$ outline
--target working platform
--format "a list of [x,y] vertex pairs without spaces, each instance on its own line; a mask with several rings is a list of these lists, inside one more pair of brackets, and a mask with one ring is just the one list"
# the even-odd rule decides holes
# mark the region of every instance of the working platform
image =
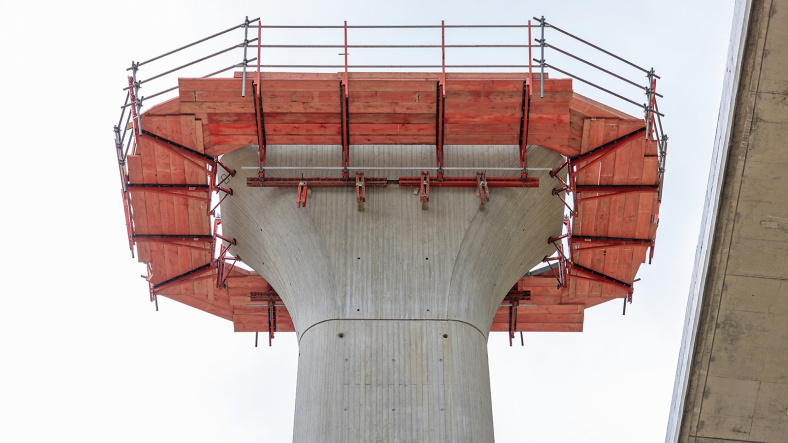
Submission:
[[[234,239],[223,237],[216,210],[222,200],[232,197],[232,190],[223,185],[234,172],[223,166],[221,156],[250,144],[259,147],[259,163],[247,165],[259,172],[247,185],[293,187],[293,205],[306,206],[311,188],[325,186],[354,187],[358,204],[347,211],[364,210],[364,202],[387,189],[366,190],[373,187],[414,186],[421,202],[413,210],[428,210],[429,194],[443,186],[466,187],[480,199],[480,209],[495,202],[495,187],[549,187],[566,206],[563,236],[543,239],[557,248],[540,272],[522,277],[504,299],[491,325],[491,331],[509,331],[510,342],[516,331],[582,332],[584,309],[619,297],[631,302],[634,280],[640,265],[653,256],[667,139],[661,132],[653,71],[649,74],[644,117],[634,117],[575,93],[572,78],[548,78],[542,55],[541,72],[430,72],[347,72],[332,73],[260,72],[241,71],[228,78],[179,78],[176,97],[140,112],[139,80],[129,76],[128,122],[115,129],[130,247],[147,266],[151,301],[161,295],[232,321],[236,332],[267,332],[270,340],[275,332],[294,332],[292,320],[273,287],[255,273],[237,265],[243,258],[232,255]],[[354,150],[371,145],[430,145],[435,149],[434,164],[387,167],[354,164]],[[337,167],[267,166],[266,155],[273,149],[294,149],[306,145],[325,145],[337,155]],[[481,150],[490,145],[512,146],[512,164],[451,166],[452,147],[471,145]],[[528,149],[534,145],[560,153],[566,161],[560,168],[547,170],[528,164]]]

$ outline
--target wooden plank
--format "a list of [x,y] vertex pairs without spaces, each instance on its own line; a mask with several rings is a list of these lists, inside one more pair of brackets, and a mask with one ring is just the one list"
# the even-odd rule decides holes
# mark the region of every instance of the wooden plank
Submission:
[[[238,95],[241,95],[243,81],[241,79],[227,78],[179,78],[178,83],[179,91],[237,91]],[[252,78],[247,78],[247,91],[250,96],[252,89]]]
[[151,262],[150,261],[151,269],[151,282],[155,285],[167,280],[167,276],[165,266],[166,266],[163,252],[162,245],[154,242],[150,242]]
[[[349,113],[376,113],[393,114],[400,113],[407,114],[411,113],[416,114],[435,114],[437,110],[437,105],[433,102],[408,102],[404,103],[396,102],[356,102],[351,100],[349,103]],[[339,102],[337,105],[337,112],[339,112]]]
[[341,140],[340,136],[328,135],[271,135],[273,136],[267,137],[269,145],[297,145],[320,144],[337,145],[341,144]]
[[[163,245],[162,248],[164,259],[163,266],[165,279],[169,279],[185,273],[194,268],[190,268],[187,266],[181,266],[181,261],[179,251],[180,247],[169,245]],[[185,286],[191,286],[191,284],[187,285],[177,285],[168,289],[168,292],[172,294],[182,294]],[[160,264],[158,268],[162,268]]]
[[626,238],[636,238],[637,218],[638,207],[640,196],[636,193],[624,194],[624,215],[621,226],[620,236]]
[[629,164],[632,157],[632,152],[636,149],[639,144],[638,141],[634,141],[616,151],[614,161],[613,176],[610,184],[618,185],[629,184],[636,184],[630,181],[629,176]]
[[[264,113],[264,121],[266,129],[272,124],[341,124],[341,116],[340,112],[332,112],[330,113]],[[250,123],[257,124],[254,120],[254,116],[252,116]],[[351,116],[349,121],[353,121]]]
[[[520,113],[492,113],[488,114],[466,113],[456,113],[446,112],[444,119],[445,125],[454,124],[519,124],[521,119]],[[433,114],[433,120],[436,118]]]
[[522,104],[518,102],[458,102],[446,100],[446,114],[504,114],[511,113],[516,114],[519,118],[522,113]]
[[[637,268],[633,267],[635,272],[632,272],[634,260],[634,248],[624,248],[620,251],[619,264],[619,271],[623,281],[632,282]],[[606,289],[607,295],[619,290],[611,286]]]
[[[148,138],[143,137],[140,139],[139,150],[141,156],[143,176],[143,183],[158,183],[157,178],[155,151],[154,143]],[[145,198],[147,221],[147,234],[161,234],[162,230],[159,201],[160,197],[158,194],[148,193]]]
[[657,157],[652,157],[646,156],[643,161],[643,165],[642,184],[649,185],[656,185],[658,182],[658,174],[659,162]]
[[642,178],[643,172],[643,164],[644,146],[645,142],[641,140],[640,142],[632,144],[629,162],[628,177],[626,183],[635,184],[643,184]]
[[[447,94],[451,91],[477,91],[481,90],[488,91],[522,91],[523,83],[524,79],[455,79],[447,80],[446,85]],[[571,99],[572,84],[571,79],[551,79],[545,81],[545,98],[557,93],[568,92]],[[536,77],[535,80],[533,90],[538,92],[541,88],[540,83]],[[537,93],[532,96],[537,99]]]
[[277,135],[340,135],[341,131],[341,125],[337,124],[322,124],[266,124],[266,136]]
[[568,102],[542,101],[539,102],[535,101],[531,101],[530,113],[532,117],[535,117],[544,114],[554,115],[557,114],[569,114]]
[[420,81],[416,80],[412,81],[406,80],[402,81],[392,80],[356,80],[350,79],[348,87],[350,96],[357,92],[384,91],[417,92],[428,92],[437,93],[436,81]]
[[[211,146],[224,145],[238,145],[243,146],[255,144],[256,145],[258,141],[257,139],[257,135],[245,134],[221,135],[215,134],[217,135],[211,134]],[[216,156],[216,154],[208,154],[211,155]]]
[[323,103],[332,103],[339,102],[341,98],[341,91],[337,88],[330,91],[310,91],[298,90],[294,91],[288,90],[269,90],[262,93],[264,103],[308,102]]
[[[432,91],[352,91],[349,95],[349,103],[371,103],[382,102],[411,103],[436,103],[437,99],[437,88]],[[338,100],[339,96],[333,99]]]
[[472,134],[460,134],[448,135],[445,135],[445,145],[452,145],[516,145],[518,141],[518,135],[507,135],[485,134],[476,135]]
[[518,330],[520,323],[583,323],[583,313],[571,314],[534,314],[524,313],[518,309],[517,319],[518,321]]
[[446,124],[444,127],[444,134],[448,136],[451,135],[476,134],[496,134],[512,136],[513,135],[519,135],[520,126],[519,123],[511,123],[509,124]]
[[356,134],[350,133],[350,143],[355,145],[364,144],[434,144],[435,140],[435,135],[370,135]]
[[207,116],[207,125],[226,124],[252,124],[256,125],[255,114],[253,113],[209,113]]
[[529,332],[583,332],[583,322],[577,323],[526,323],[518,324],[518,331]]
[[335,100],[337,101],[324,103],[308,102],[263,102],[263,109],[264,113],[335,113],[339,114],[341,111],[341,105],[340,100]]
[[[199,224],[195,225],[194,222],[199,223],[199,207],[195,208],[194,199],[179,198],[174,200],[176,218],[175,231],[179,233],[184,232],[192,234],[203,234],[199,228]],[[171,157],[173,183],[198,183],[197,170],[191,163],[178,156]],[[193,116],[182,115],[175,121],[170,122],[173,126],[177,124],[180,130],[180,143],[191,149],[195,149],[196,144],[196,121]],[[178,248],[179,269],[187,270],[195,268],[209,261],[204,257],[208,252],[202,253],[192,248]],[[200,293],[204,285],[196,282],[187,286],[182,287],[182,293],[192,292]],[[188,163],[190,167],[186,168]]]
[[253,101],[235,102],[225,102],[187,102],[181,103],[181,112],[185,114],[208,113],[254,113],[254,105]]
[[208,124],[208,132],[212,135],[232,135],[236,134],[253,135],[257,135],[257,127],[256,123],[226,123],[222,124]]
[[635,233],[636,238],[646,238],[649,233],[652,221],[653,213],[652,214],[654,194],[646,193],[641,194],[638,202],[637,219],[637,223]]
[[[357,124],[352,126],[351,138],[354,135],[428,135],[435,138],[436,126],[433,122],[432,124]],[[337,127],[337,135],[339,132],[340,127]]]
[[614,118],[626,120],[640,121],[641,128],[644,124],[643,120],[632,116],[576,93],[574,93],[570,104],[571,109],[583,114],[588,118]]
[[579,304],[561,304],[557,305],[523,305],[518,308],[518,315],[526,313],[529,314],[575,314],[583,312],[583,306]]
[[465,102],[469,103],[504,102],[516,104],[518,107],[522,105],[522,86],[518,90],[496,91],[479,91],[465,90],[459,91],[455,90],[446,92],[446,102],[460,103]]
[[[149,234],[146,197],[143,192],[130,192],[130,199],[131,213],[134,226],[134,233],[143,234]],[[140,155],[128,155],[127,160],[129,179],[131,183],[142,183],[144,180],[142,158]],[[151,258],[150,255],[150,246],[140,242],[137,246],[137,257],[139,262],[144,263],[149,263]]]
[[348,119],[350,126],[361,124],[429,124],[436,125],[436,113],[390,113],[386,114],[374,113],[350,113]]
[[627,280],[622,279],[619,263],[620,263],[620,259],[621,247],[615,247],[611,248],[604,249],[604,260],[601,272],[604,274],[617,279],[627,281]]
[[338,95],[340,88],[340,80],[313,80],[291,79],[293,80],[281,79],[275,80],[269,79],[265,79],[261,81],[261,89],[263,94],[267,94],[273,91],[335,91]]
[[179,89],[179,98],[182,104],[198,102],[249,102],[253,104],[253,95],[249,89],[245,97],[241,95],[240,83],[239,81],[238,89],[233,88],[232,90],[189,90]]

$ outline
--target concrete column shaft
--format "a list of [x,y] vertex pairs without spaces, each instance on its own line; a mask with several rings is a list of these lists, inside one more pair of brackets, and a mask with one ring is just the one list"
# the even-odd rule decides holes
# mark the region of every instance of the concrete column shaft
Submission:
[[316,324],[302,334],[300,343],[294,436],[295,442],[392,442],[401,441],[468,442],[489,442],[494,441],[488,364],[485,334],[470,324],[458,321],[418,320],[330,320]]

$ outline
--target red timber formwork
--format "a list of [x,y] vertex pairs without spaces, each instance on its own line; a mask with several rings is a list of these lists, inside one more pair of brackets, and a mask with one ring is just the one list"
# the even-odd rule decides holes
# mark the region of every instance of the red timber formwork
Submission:
[[[423,209],[428,209],[429,193],[443,186],[466,187],[480,198],[480,211],[491,198],[489,188],[550,186],[567,207],[563,236],[544,240],[556,245],[556,255],[544,258],[547,266],[520,279],[505,297],[491,325],[491,331],[508,331],[510,344],[517,331],[582,332],[584,309],[617,298],[632,302],[632,286],[641,263],[653,256],[664,167],[666,143],[656,102],[656,74],[647,70],[645,117],[636,118],[573,92],[573,78],[548,78],[545,68],[588,82],[544,63],[544,53],[526,73],[446,73],[444,28],[441,24],[443,57],[439,72],[347,72],[347,23],[345,27],[345,71],[338,73],[260,72],[260,60],[259,19],[257,39],[248,40],[252,19],[238,27],[244,29],[244,62],[230,67],[243,69],[229,78],[178,78],[177,96],[141,113],[139,67],[151,61],[133,64],[124,112],[115,131],[130,249],[147,267],[151,301],[161,295],[232,321],[236,332],[268,332],[270,342],[276,332],[294,332],[293,321],[273,288],[256,273],[235,265],[243,259],[232,254],[235,240],[223,237],[216,208],[224,198],[232,198],[232,190],[222,185],[234,173],[221,165],[221,155],[245,146],[259,145],[258,177],[249,178],[248,186],[294,187],[295,205],[306,206],[310,186],[355,187],[359,211],[363,211],[367,187],[417,186]],[[436,145],[436,163],[412,177],[366,177],[363,171],[348,167],[353,145]],[[265,177],[268,145],[336,145],[342,152],[342,162],[327,176],[307,176]],[[512,145],[520,147],[518,176],[497,177],[492,169],[444,177],[444,145]],[[541,180],[528,175],[527,148],[536,145],[562,154],[566,162]],[[545,43],[544,28],[559,29],[538,18],[542,38],[521,47],[556,48]],[[247,60],[246,49],[257,48],[258,58]]]

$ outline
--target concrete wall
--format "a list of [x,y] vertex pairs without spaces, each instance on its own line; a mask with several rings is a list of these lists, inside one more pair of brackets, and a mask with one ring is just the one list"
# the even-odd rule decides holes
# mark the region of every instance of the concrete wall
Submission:
[[[228,183],[235,193],[221,207],[225,232],[239,241],[233,250],[275,287],[292,315],[300,344],[294,440],[299,441],[493,441],[486,341],[493,316],[503,297],[522,275],[554,251],[547,238],[560,234],[564,205],[551,193],[553,181],[544,173],[541,188],[491,189],[491,201],[482,213],[474,188],[432,188],[428,210],[424,211],[412,188],[369,188],[364,212],[357,211],[354,189],[314,188],[305,208],[296,208],[296,188],[247,188],[246,177],[257,172],[240,167],[257,165],[257,148],[251,147],[225,155],[224,162],[241,172]],[[356,164],[383,166],[422,166],[434,163],[434,146],[353,146],[351,156]],[[451,146],[446,149],[447,166],[516,166],[519,157],[515,146]],[[337,146],[281,146],[269,148],[268,165],[334,166],[340,163]],[[529,164],[535,167],[557,167],[563,159],[554,152],[534,147],[529,150]],[[377,171],[387,177],[418,175],[420,171]]]
[[788,50],[788,0],[738,1],[731,50],[730,71],[726,79],[728,101],[723,101],[709,195],[685,330],[685,337],[678,369],[673,409],[666,440],[693,443],[728,442],[788,442],[788,200],[784,195],[788,187]]

